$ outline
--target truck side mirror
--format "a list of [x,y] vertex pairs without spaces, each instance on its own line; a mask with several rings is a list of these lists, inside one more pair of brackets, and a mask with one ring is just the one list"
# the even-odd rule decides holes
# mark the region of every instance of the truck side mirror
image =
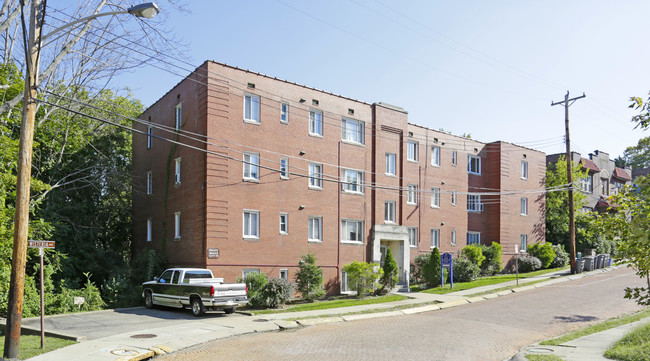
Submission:
[[157,282],[159,281],[159,278],[158,277],[154,277],[154,281]]

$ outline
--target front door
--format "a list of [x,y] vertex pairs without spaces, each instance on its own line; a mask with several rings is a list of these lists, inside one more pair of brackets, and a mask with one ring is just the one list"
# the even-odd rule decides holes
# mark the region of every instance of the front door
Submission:
[[406,282],[404,268],[404,251],[405,249],[404,242],[400,242],[399,244],[400,248],[399,256],[395,258],[397,258],[398,271],[399,279],[399,283],[401,284]]

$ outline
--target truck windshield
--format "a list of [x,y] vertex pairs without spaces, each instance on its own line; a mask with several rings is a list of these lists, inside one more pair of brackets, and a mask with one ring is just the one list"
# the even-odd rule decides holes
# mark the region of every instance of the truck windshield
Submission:
[[184,278],[187,279],[208,278],[212,278],[212,274],[208,271],[187,271]]

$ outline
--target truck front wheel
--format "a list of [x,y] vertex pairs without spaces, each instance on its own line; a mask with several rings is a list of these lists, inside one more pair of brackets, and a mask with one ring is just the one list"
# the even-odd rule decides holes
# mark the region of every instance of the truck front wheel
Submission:
[[192,313],[195,317],[199,317],[205,314],[205,309],[200,298],[194,296],[191,300],[191,307]]
[[148,309],[152,309],[154,305],[153,306],[152,294],[150,291],[146,291],[148,292],[145,292],[144,303],[145,301],[145,307]]

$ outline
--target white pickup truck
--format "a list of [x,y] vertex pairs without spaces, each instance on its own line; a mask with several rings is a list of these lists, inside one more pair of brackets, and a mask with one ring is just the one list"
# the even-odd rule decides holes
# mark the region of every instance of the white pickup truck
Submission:
[[157,305],[181,308],[190,307],[194,316],[201,316],[208,310],[222,310],[228,314],[235,312],[236,307],[248,303],[246,283],[224,283],[222,278],[215,278],[210,270],[194,268],[172,268],[164,271],[160,277],[155,277],[153,281],[143,283],[142,295],[147,308],[151,308]]

